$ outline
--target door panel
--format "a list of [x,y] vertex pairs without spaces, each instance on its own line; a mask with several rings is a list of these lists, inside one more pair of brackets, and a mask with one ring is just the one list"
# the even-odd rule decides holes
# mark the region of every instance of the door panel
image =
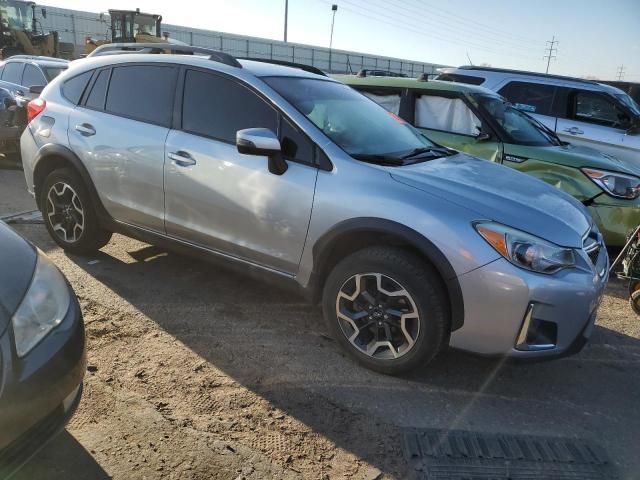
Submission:
[[114,219],[160,232],[164,232],[164,203],[163,180],[164,146],[169,129],[158,126],[78,107],[70,114],[68,135],[70,144],[73,150],[87,168],[105,208]]
[[556,132],[560,138],[564,141],[578,145],[588,146],[617,157],[623,159],[624,155],[621,146],[625,132],[624,130],[589,123],[573,119],[563,118],[558,118]]
[[288,161],[289,168],[282,176],[274,175],[267,170],[267,157],[239,154],[235,145],[172,129],[169,134],[166,146],[167,155],[179,152],[193,160],[188,166],[167,157],[165,165],[165,180],[166,230],[168,235],[288,273],[296,273],[303,249],[312,208],[317,171],[315,167]]

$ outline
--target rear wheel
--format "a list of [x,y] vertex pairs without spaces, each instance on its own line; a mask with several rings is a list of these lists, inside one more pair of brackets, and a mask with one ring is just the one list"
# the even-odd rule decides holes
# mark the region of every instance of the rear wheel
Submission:
[[337,265],[327,279],[323,294],[323,307],[325,319],[331,332],[345,350],[360,363],[374,370],[388,374],[398,374],[429,363],[439,351],[448,328],[448,302],[439,276],[436,270],[414,255],[398,248],[372,247],[355,253],[346,258]]
[[74,253],[92,253],[107,244],[111,237],[111,233],[101,228],[92,202],[87,190],[81,179],[76,172],[68,168],[63,168],[52,172],[47,176],[43,184],[40,208],[46,228],[55,242],[65,250]]

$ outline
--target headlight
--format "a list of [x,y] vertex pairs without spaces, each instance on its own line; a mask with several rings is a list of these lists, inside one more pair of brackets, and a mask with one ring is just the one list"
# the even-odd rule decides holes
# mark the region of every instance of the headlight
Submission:
[[582,172],[607,193],[617,198],[636,199],[640,194],[640,178],[630,175],[604,171],[588,168],[583,168]]
[[474,225],[478,233],[495,249],[504,257],[516,266],[536,272],[550,274],[567,267],[575,265],[574,253],[572,249],[558,246],[552,243],[531,235],[494,222],[478,223]]
[[34,348],[38,342],[44,338],[47,334],[61,323],[67,314],[71,301],[68,287],[64,278],[57,268],[43,253],[39,252],[36,267],[30,287],[12,319],[16,348],[18,356],[22,357]]

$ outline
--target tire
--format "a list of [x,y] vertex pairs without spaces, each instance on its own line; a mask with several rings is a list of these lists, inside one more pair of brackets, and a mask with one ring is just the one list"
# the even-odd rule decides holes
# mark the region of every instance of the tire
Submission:
[[40,207],[45,225],[50,235],[57,244],[67,252],[78,254],[87,254],[95,252],[108,243],[113,233],[100,228],[93,203],[87,189],[82,180],[76,172],[68,167],[52,171],[44,180],[40,201]]
[[370,247],[357,252],[345,258],[331,271],[324,285],[322,302],[324,317],[330,332],[343,348],[359,363],[378,372],[391,375],[397,375],[427,364],[437,355],[448,335],[450,323],[448,301],[441,278],[435,269],[415,255],[398,248],[386,247]]
[[629,302],[632,309],[635,313],[636,315],[640,315],[640,290],[637,290],[633,292],[629,298]]

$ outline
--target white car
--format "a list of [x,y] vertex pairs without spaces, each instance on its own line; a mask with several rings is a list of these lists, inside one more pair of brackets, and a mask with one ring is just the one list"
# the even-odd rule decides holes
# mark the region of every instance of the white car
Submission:
[[620,89],[593,81],[561,76],[503,69],[471,66],[465,66],[457,68],[444,68],[436,79],[479,85],[499,93],[518,108],[532,115],[557,133],[563,140],[574,144],[590,146],[624,161],[631,162],[640,166],[640,106],[626,93]]

